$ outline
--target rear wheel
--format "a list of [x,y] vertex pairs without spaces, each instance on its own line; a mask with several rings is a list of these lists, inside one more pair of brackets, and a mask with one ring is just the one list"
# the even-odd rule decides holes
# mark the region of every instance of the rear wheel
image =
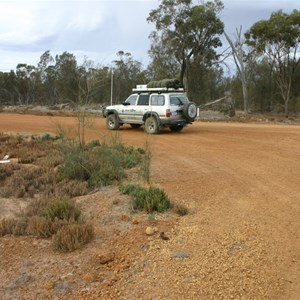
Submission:
[[156,118],[152,116],[151,116],[147,118],[145,122],[145,131],[149,134],[157,134],[159,131],[159,127],[158,122]]
[[170,126],[170,130],[173,132],[180,132],[183,128],[185,126],[181,125],[176,125],[174,126]]
[[120,126],[118,118],[116,114],[111,114],[107,116],[106,121],[106,125],[108,129],[113,130],[117,130]]

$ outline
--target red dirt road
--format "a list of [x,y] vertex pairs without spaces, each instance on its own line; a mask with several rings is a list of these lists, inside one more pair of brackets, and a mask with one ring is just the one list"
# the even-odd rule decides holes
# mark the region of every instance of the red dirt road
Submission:
[[[115,284],[123,291],[120,299],[286,299],[300,299],[300,126],[267,124],[215,123],[196,122],[179,133],[172,133],[167,130],[156,136],[146,136],[142,129],[123,128],[117,132],[123,142],[136,146],[144,147],[147,139],[152,153],[151,178],[152,183],[165,189],[173,202],[186,205],[189,209],[189,214],[181,218],[169,234],[171,238],[169,242],[159,242],[159,247],[147,254],[142,272],[133,273],[129,282],[121,281]],[[0,132],[30,132],[34,133],[49,132],[57,134],[57,127],[68,135],[76,135],[76,121],[72,118],[7,114],[0,113]],[[86,129],[86,139],[100,139],[111,134],[105,127],[105,119],[96,117],[92,128]]]

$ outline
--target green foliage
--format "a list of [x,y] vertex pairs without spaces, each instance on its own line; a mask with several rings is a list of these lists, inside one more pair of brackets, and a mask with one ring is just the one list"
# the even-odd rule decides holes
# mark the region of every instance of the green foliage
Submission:
[[262,20],[255,23],[245,35],[247,44],[252,47],[253,51],[256,55],[266,57],[285,106],[285,115],[288,116],[289,102],[291,97],[291,93],[294,73],[300,61],[299,49],[300,41],[300,11],[295,10],[290,14],[286,14],[280,10],[271,14],[270,20]]
[[151,158],[152,157],[151,152],[150,145],[148,140],[146,140],[145,145],[144,155],[143,160],[141,166],[141,173],[144,180],[149,184],[150,182],[150,176]]
[[72,143],[66,146],[64,150],[65,156],[64,164],[60,168],[60,173],[63,178],[87,181],[90,186],[105,186],[122,179],[126,176],[125,169],[133,168],[141,162],[141,150],[131,147],[127,147],[123,144],[114,136],[110,141],[104,141],[101,145],[97,143],[88,144],[87,147],[82,148],[76,143]]
[[145,76],[145,72],[142,71],[142,66],[141,62],[137,61],[132,57],[131,53],[125,53],[124,51],[120,51],[115,55],[117,55],[117,59],[113,61],[114,65],[114,72],[113,77],[118,80],[113,81],[114,87],[113,85],[114,91],[114,98],[117,103],[123,102],[128,96],[132,92],[132,88],[136,85],[146,81]]
[[74,202],[68,199],[61,199],[49,204],[49,206],[44,210],[39,213],[39,217],[44,217],[51,220],[51,221],[55,221],[57,219],[61,220],[74,221],[78,221],[81,215],[81,210],[76,206]]
[[[219,37],[223,34],[224,25],[217,15],[223,8],[222,2],[218,0],[209,1],[200,5],[193,6],[191,0],[162,0],[158,8],[151,11],[147,20],[155,24],[156,28],[160,35],[154,35],[156,45],[161,45],[169,47],[169,54],[176,58],[181,67],[180,80],[182,84],[185,75],[186,69],[191,61],[196,58],[200,58],[202,63],[209,64],[213,61],[217,61],[217,54],[214,49],[223,45]],[[155,53],[158,53],[157,47],[152,47],[153,56],[163,58],[160,56],[155,56]]]
[[119,188],[121,192],[130,196],[131,200],[132,210],[144,210],[148,213],[152,213],[155,211],[159,212],[163,212],[170,208],[171,204],[169,199],[167,195],[162,189],[155,187],[150,186],[148,189],[138,185],[130,184],[126,186],[120,186]]

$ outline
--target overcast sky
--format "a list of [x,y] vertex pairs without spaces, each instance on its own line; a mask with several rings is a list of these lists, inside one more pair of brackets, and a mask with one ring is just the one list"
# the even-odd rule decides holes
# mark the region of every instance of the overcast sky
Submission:
[[[28,1],[0,0],[0,71],[7,71],[14,70],[19,63],[31,64],[36,66],[44,52],[50,50],[51,55],[62,54],[65,50],[77,56],[77,63],[81,64],[85,55],[97,65],[110,65],[112,61],[116,59],[116,53],[120,50],[131,53],[135,59],[141,61],[146,68],[148,61],[148,56],[147,52],[150,46],[148,36],[154,28],[154,24],[148,24],[146,20],[151,10],[157,8],[160,2],[159,0],[81,0],[74,1],[70,0],[34,0]],[[253,23],[261,19],[268,19],[273,11],[280,9],[289,14],[293,9],[300,9],[300,0],[223,0],[225,8],[221,15],[227,33],[233,34],[236,27],[243,26],[243,30],[247,30]],[[195,4],[203,1],[195,0]]]

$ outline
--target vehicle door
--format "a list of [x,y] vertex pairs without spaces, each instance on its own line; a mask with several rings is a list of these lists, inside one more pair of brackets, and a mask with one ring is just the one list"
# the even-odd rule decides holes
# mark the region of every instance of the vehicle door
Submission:
[[126,123],[127,122],[131,122],[134,118],[135,120],[136,108],[136,103],[138,98],[138,94],[133,94],[126,99],[122,105],[120,110],[119,112],[119,116],[122,122]]
[[185,94],[181,93],[182,94],[170,94],[169,96],[170,106],[170,110],[172,119],[177,119],[179,120],[183,118],[183,114],[182,113],[184,104],[188,102],[188,100]]
[[164,118],[166,114],[165,103],[165,96],[160,94],[152,94],[151,97],[150,103],[151,107],[151,111],[155,111],[159,116],[160,118]]
[[138,98],[138,99],[136,107],[136,113],[135,115],[137,123],[142,124],[143,122],[143,117],[146,112],[149,111],[149,94],[143,94],[141,93]]

